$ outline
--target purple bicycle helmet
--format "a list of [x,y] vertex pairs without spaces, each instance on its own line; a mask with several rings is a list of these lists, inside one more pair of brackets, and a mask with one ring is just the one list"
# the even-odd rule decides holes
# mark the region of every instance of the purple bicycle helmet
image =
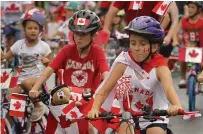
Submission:
[[147,38],[150,42],[155,43],[163,43],[163,39],[165,35],[164,32],[164,31],[161,27],[159,22],[155,19],[151,17],[147,16],[139,16],[141,17],[137,17],[132,20],[124,30],[128,33],[135,33],[141,36],[143,36]]
[[23,26],[25,26],[26,21],[30,21],[29,20],[37,22],[40,26],[42,28],[45,22],[45,18],[43,14],[36,8],[32,8],[34,9],[29,10],[24,14],[23,14],[22,18],[21,16]]

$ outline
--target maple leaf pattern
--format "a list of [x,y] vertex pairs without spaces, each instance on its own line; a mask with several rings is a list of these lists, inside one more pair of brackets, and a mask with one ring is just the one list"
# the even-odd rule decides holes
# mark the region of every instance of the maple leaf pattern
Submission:
[[165,4],[163,5],[161,5],[161,10],[164,11],[167,7],[167,5]]
[[80,76],[77,76],[77,78],[79,81],[83,80],[84,77],[82,75],[78,75]]
[[78,117],[76,113],[77,112],[71,111],[70,114],[72,118],[78,118]]
[[16,110],[17,108],[17,110],[21,108],[21,103],[18,101],[17,101],[13,104],[15,108]]
[[149,97],[145,100],[146,102],[150,107],[151,110],[153,106],[153,96],[152,96],[150,97]]
[[198,54],[193,48],[192,52],[189,52],[190,57],[194,58],[198,56]]
[[70,127],[71,121],[70,120],[66,120],[66,115],[60,115],[59,118],[60,122],[59,123],[63,129],[64,128]]
[[139,101],[134,105],[140,110],[142,110],[143,109],[145,104],[148,104],[150,107],[151,110],[153,106],[153,96],[151,96],[147,98],[144,103],[140,101]]
[[19,7],[15,7],[17,6],[13,3],[9,6],[11,7],[7,7],[6,10],[14,11],[18,11],[19,9]]
[[84,23],[83,19],[81,19],[80,18],[79,23]]
[[141,109],[145,106],[144,105],[142,102],[138,101],[135,105],[138,109],[143,110]]
[[1,83],[4,83],[9,77],[8,73],[6,71],[2,73],[4,74],[1,76]]

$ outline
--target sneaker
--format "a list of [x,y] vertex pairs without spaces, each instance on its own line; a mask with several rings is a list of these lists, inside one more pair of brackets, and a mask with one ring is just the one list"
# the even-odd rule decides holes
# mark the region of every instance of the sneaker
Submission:
[[179,88],[186,88],[186,80],[182,79],[179,84]]
[[203,74],[202,76],[203,73],[202,73],[198,76],[197,80],[198,82],[203,83]]
[[45,111],[45,109],[43,105],[41,104],[36,106],[35,106],[33,110],[32,111],[30,118],[30,121],[33,122],[39,121],[43,115]]

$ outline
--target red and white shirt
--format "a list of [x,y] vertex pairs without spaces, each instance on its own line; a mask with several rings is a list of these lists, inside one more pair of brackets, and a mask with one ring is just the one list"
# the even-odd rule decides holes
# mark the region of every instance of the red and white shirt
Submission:
[[[138,78],[138,74],[140,73],[140,69],[136,68],[135,62],[130,52],[122,52],[117,58],[112,67],[112,68],[118,63],[122,63],[127,65],[127,67],[123,75],[125,77],[131,77],[130,86],[129,96],[130,104],[130,108],[134,111],[142,111],[142,108],[147,104],[149,105],[151,109],[160,109],[167,110],[168,108],[168,101],[166,96],[164,92],[163,86],[158,79],[156,75],[156,68],[160,66],[167,66],[167,63],[163,56],[162,56],[158,54],[154,54],[149,61],[144,64],[143,69],[141,69],[141,72],[145,72],[143,74],[143,79]],[[107,99],[105,101],[102,106],[103,109],[108,111],[108,110],[112,105],[114,98],[114,96],[116,93],[115,87],[111,92]],[[119,98],[121,109],[122,111],[126,110],[126,104],[124,98]],[[147,127],[152,122],[141,122],[140,125],[141,129],[143,129]],[[169,120],[166,117],[164,121],[156,121],[152,123],[168,123]],[[98,87],[98,88],[96,92],[100,89],[105,81]],[[148,77],[145,77],[145,73],[146,75]],[[110,74],[112,70],[113,69],[111,69]]]
[[143,16],[150,16],[154,18],[159,21],[159,16],[151,10],[157,5],[157,3],[160,1],[144,1],[142,8],[143,9],[136,10],[132,10],[129,8],[130,6],[131,1],[115,1],[113,4],[114,7],[120,10],[124,9],[126,14],[126,20],[127,24],[131,21],[136,17]]
[[60,69],[64,69],[64,73],[63,77],[64,79],[64,83],[68,86],[84,88],[90,88],[94,91],[98,86],[100,82],[101,78],[101,74],[106,71],[108,71],[108,66],[103,50],[99,47],[95,45],[91,45],[91,49],[88,55],[84,58],[80,58],[76,45],[68,45],[63,48],[56,57],[50,64],[49,66],[56,72]]
[[187,46],[191,46],[195,47],[195,46],[203,48],[203,37],[202,39],[203,35],[203,18],[200,18],[194,23],[189,22],[189,19],[187,18],[183,18],[182,21],[183,36],[182,40],[184,45]]

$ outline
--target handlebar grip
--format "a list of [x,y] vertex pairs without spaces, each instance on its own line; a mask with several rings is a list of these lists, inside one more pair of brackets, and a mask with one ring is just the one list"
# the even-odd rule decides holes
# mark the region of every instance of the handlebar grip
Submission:
[[113,114],[110,112],[104,112],[106,113],[101,113],[100,112],[99,117],[104,117],[111,116]]
[[50,96],[47,92],[45,86],[45,84],[44,84],[40,87],[42,87],[42,92],[39,97],[39,98],[45,105],[49,105],[49,100]]
[[166,110],[161,110],[155,109],[152,114],[154,115],[152,116],[164,116],[168,115],[168,111]]
[[178,115],[184,115],[185,111],[183,109],[179,109],[178,111]]

